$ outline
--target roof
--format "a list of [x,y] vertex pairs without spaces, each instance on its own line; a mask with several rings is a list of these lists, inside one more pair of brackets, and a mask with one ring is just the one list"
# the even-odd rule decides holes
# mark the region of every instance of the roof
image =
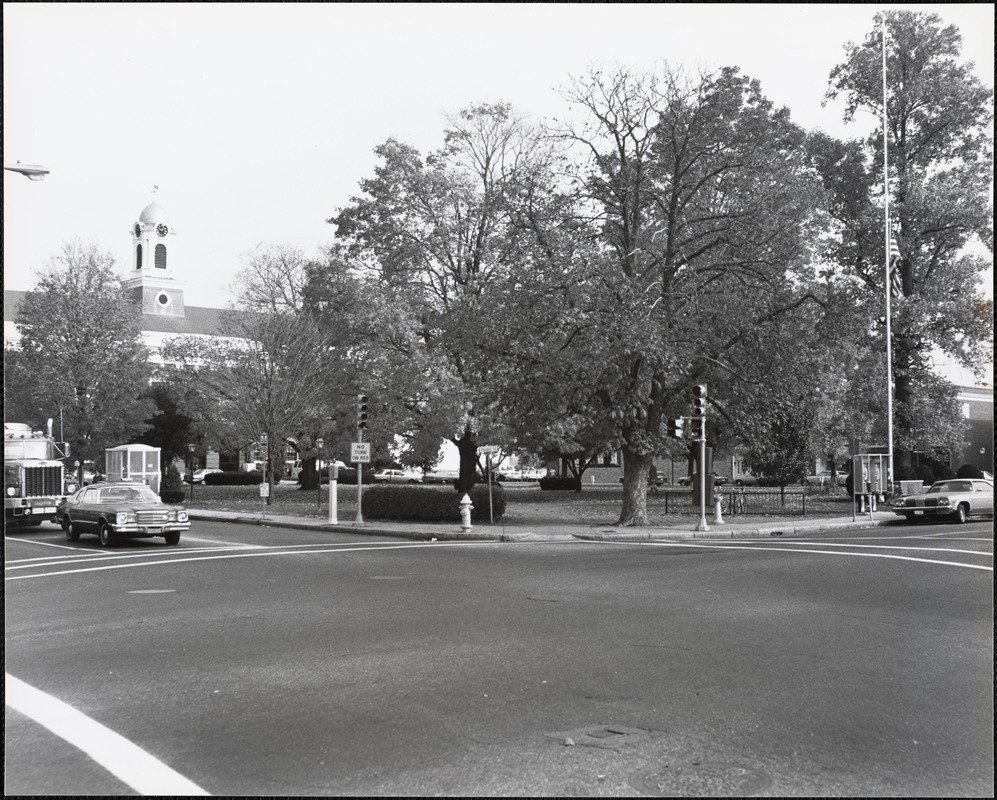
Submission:
[[[185,317],[169,317],[160,315],[142,314],[141,329],[145,331],[174,334],[196,334],[214,336],[222,336],[222,319],[226,309],[185,305]],[[27,292],[18,290],[4,290],[4,320],[12,322],[16,320],[18,308]]]

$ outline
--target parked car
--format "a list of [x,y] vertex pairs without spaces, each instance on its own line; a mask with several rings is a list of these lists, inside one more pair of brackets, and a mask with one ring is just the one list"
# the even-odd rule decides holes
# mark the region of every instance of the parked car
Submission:
[[191,482],[195,484],[203,484],[206,475],[224,472],[220,469],[208,468],[206,469],[199,469],[194,471],[191,477]]
[[[714,486],[720,486],[729,481],[727,477],[719,475],[713,471],[712,475],[714,480]],[[683,476],[676,481],[681,486],[691,486],[694,476]]]
[[830,470],[824,470],[819,472],[815,475],[806,477],[804,483],[809,486],[830,486],[834,482],[839,486],[845,486],[847,475],[839,471],[834,477]]
[[376,472],[374,476],[374,481],[384,483],[420,483],[424,480],[421,472],[413,470],[383,469]]
[[747,474],[743,475],[740,475],[733,479],[734,486],[753,486],[758,485],[759,481],[758,476]]
[[459,476],[458,470],[429,470],[422,477],[422,483],[441,484],[450,484],[457,480]]
[[174,545],[179,543],[182,531],[189,530],[190,524],[186,508],[180,505],[168,505],[146,484],[129,481],[116,482],[99,482],[82,488],[72,495],[62,499],[56,509],[56,520],[64,530],[69,541],[78,541],[82,533],[96,534],[102,547],[111,547],[121,538],[145,538],[163,536],[167,544]]
[[936,482],[925,492],[899,498],[893,504],[894,513],[904,517],[910,522],[930,517],[954,517],[955,521],[963,523],[971,516],[993,516],[994,508],[994,482],[980,479],[951,479]]

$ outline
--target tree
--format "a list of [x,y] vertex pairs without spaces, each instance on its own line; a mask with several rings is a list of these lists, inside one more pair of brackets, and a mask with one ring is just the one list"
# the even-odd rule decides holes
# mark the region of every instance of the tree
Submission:
[[745,358],[769,330],[815,298],[807,292],[807,244],[815,203],[804,155],[802,132],[764,98],[758,83],[729,68],[693,81],[666,69],[659,75],[641,76],[622,70],[609,74],[595,71],[576,83],[566,96],[584,112],[584,120],[556,132],[588,155],[576,170],[582,187],[578,212],[588,211],[590,226],[600,245],[598,257],[590,261],[582,310],[576,315],[570,343],[579,368],[575,385],[594,387],[588,394],[590,416],[610,420],[624,456],[624,496],[619,525],[646,525],[647,476],[654,455],[669,447],[663,424],[668,416],[682,416],[695,383],[708,383],[713,408],[734,408],[743,389],[763,393],[764,384],[749,374]]
[[331,340],[314,315],[303,309],[300,295],[306,280],[307,263],[300,252],[288,247],[270,247],[247,255],[247,265],[234,283],[239,293],[223,316],[223,339],[207,340],[180,336],[163,345],[163,355],[179,382],[182,409],[203,420],[205,405],[210,405],[212,415],[224,420],[224,429],[216,429],[239,447],[265,443],[268,482],[273,483],[278,454],[283,469],[284,444],[292,439],[300,450],[314,450],[314,442],[320,435],[330,385],[336,385]]
[[[524,252],[511,221],[534,185],[546,180],[546,154],[533,130],[504,103],[472,105],[450,121],[442,148],[423,159],[414,148],[390,139],[375,150],[381,161],[372,178],[361,181],[362,194],[331,218],[347,259],[375,273],[378,299],[367,298],[376,310],[384,312],[376,333],[379,352],[374,361],[391,369],[370,378],[391,401],[403,435],[452,440],[460,452],[460,491],[469,491],[475,479],[478,440],[495,441],[506,434],[500,408],[489,389],[496,377],[493,354],[480,343],[481,321],[497,313],[488,300],[498,279],[521,268]],[[515,319],[505,319],[514,330]]]
[[[911,470],[911,450],[933,444],[953,431],[952,400],[937,406],[938,385],[932,374],[932,356],[939,350],[976,369],[992,354],[993,304],[981,295],[979,280],[986,263],[963,249],[976,237],[992,246],[991,210],[989,200],[993,177],[993,94],[971,74],[972,63],[960,63],[961,38],[955,26],[943,26],[939,15],[895,10],[885,13],[887,53],[887,124],[891,215],[902,256],[899,265],[903,293],[893,303],[892,325],[896,474]],[[883,154],[882,130],[876,127],[862,143],[826,143],[840,155],[823,160],[822,178],[834,195],[839,238],[835,262],[866,289],[867,320],[882,318],[885,301],[884,236],[882,220]],[[882,15],[875,16],[876,26],[861,45],[846,44],[846,60],[831,71],[827,98],[845,97],[845,120],[852,120],[858,110],[873,112],[875,120],[882,120]],[[882,328],[870,325],[870,335],[885,353]]]
[[75,460],[101,463],[104,449],[132,441],[149,427],[146,421],[155,415],[155,405],[146,395],[152,372],[141,336],[139,307],[122,288],[111,255],[100,252],[94,244],[73,241],[64,245],[39,275],[36,287],[26,293],[15,320],[20,336],[20,350],[7,366],[10,371],[5,377],[5,397],[9,386],[18,386],[4,414],[12,419],[26,413],[28,422],[39,423],[38,413],[61,419],[62,432]]

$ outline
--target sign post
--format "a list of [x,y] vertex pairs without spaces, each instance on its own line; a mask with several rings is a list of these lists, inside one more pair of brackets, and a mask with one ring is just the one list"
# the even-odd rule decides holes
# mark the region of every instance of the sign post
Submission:
[[266,521],[266,511],[267,501],[270,495],[270,487],[265,479],[260,485],[260,496],[263,501],[263,520]]
[[337,505],[338,501],[338,492],[337,488],[338,478],[338,466],[336,461],[334,460],[330,467],[329,498],[329,515],[328,522],[332,525],[338,525],[338,509]]
[[[362,507],[362,470],[364,464],[370,463],[371,459],[371,452],[370,443],[358,442],[351,443],[351,461],[357,464],[357,508],[356,523],[359,525],[363,524]],[[359,433],[362,437],[362,428]]]
[[498,446],[488,445],[480,448],[479,451],[486,455],[486,478],[488,485],[490,517],[490,522],[494,524],[493,498],[492,491],[492,480],[491,459],[492,455],[498,453],[500,448]]

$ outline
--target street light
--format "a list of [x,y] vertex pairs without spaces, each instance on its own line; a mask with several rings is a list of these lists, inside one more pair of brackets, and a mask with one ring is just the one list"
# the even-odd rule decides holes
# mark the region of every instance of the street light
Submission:
[[981,447],[979,451],[981,458],[981,470],[985,471],[986,469],[985,455],[986,451],[985,447]]
[[194,486],[193,474],[194,470],[194,455],[196,448],[195,444],[191,443],[187,445],[188,453],[188,460],[189,464],[188,468],[189,472],[188,477],[190,485],[190,502],[193,502]]
[[22,174],[33,181],[41,181],[51,172],[46,168],[40,165],[36,165],[22,164],[18,161],[15,166],[5,166],[4,169]]
[[320,437],[315,440],[315,444],[319,454],[316,465],[317,477],[317,506],[320,514],[321,510],[321,474],[322,452],[324,445],[324,439]]

